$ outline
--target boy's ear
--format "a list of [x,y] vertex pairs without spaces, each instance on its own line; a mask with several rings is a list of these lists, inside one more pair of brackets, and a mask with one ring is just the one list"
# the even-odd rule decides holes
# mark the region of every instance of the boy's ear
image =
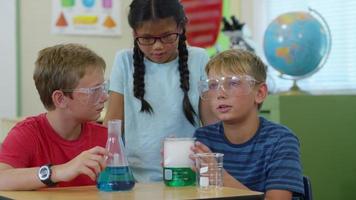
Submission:
[[261,104],[267,97],[268,93],[268,88],[266,83],[262,83],[258,86],[256,96],[255,95],[255,100],[257,104]]
[[67,105],[68,100],[67,99],[63,92],[64,91],[56,90],[52,93],[52,99],[53,103],[56,108],[65,108]]

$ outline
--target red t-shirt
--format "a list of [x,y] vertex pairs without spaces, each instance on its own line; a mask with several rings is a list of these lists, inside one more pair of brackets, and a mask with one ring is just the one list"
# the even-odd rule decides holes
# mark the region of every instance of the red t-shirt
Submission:
[[[20,122],[9,132],[2,145],[0,153],[0,162],[6,163],[15,168],[23,168],[38,167],[47,164],[51,164],[56,165],[65,163],[71,160],[84,151],[96,146],[100,146],[105,147],[107,138],[107,128],[96,123],[92,122],[82,123],[82,132],[78,139],[71,141],[66,140],[62,138],[56,133],[47,120],[45,113],[36,116],[30,117]],[[59,187],[73,186],[92,185],[96,183],[87,176],[85,175],[80,175],[69,182],[62,182],[58,183]]]

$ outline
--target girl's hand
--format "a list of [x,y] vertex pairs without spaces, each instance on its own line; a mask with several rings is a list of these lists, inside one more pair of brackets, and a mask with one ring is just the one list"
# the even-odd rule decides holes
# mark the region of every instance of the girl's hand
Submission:
[[161,160],[160,159],[160,164],[163,169],[164,165],[164,148],[163,146],[160,150]]

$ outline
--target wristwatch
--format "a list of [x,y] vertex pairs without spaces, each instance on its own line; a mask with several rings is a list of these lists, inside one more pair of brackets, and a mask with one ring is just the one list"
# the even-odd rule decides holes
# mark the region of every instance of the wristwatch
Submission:
[[49,164],[46,164],[48,165],[44,165],[39,168],[38,172],[38,176],[41,181],[41,182],[50,187],[52,187],[56,185],[56,183],[54,183],[51,179],[52,172],[51,167],[53,165]]

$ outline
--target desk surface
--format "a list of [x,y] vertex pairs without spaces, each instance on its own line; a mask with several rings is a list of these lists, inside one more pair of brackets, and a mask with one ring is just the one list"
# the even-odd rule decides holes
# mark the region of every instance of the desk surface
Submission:
[[171,200],[178,199],[235,199],[254,200],[263,199],[263,193],[236,189],[232,188],[224,187],[218,190],[203,191],[194,186],[182,187],[167,187],[162,183],[154,183],[152,184],[136,184],[132,191],[124,192],[99,192],[95,186],[72,187],[64,188],[54,188],[36,191],[0,191],[0,200],[12,199],[21,200],[60,200],[64,199],[69,200],[110,200],[114,199],[116,200],[123,199],[127,200],[132,199],[156,200],[163,199],[167,199]]

